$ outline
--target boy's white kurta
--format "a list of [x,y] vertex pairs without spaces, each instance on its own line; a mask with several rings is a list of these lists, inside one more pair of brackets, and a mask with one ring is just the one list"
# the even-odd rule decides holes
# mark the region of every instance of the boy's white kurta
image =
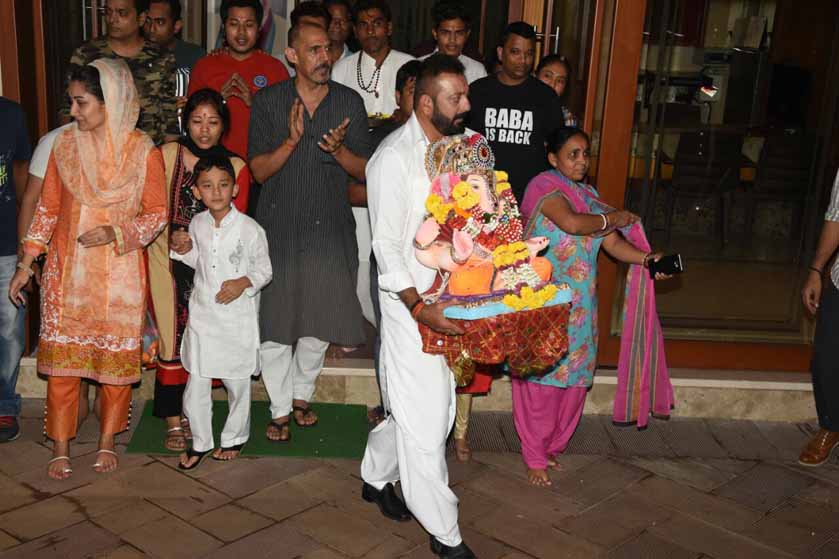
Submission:
[[378,266],[382,318],[380,330],[381,342],[382,393],[390,415],[370,433],[361,469],[363,480],[380,490],[388,482],[400,481],[407,506],[426,530],[445,545],[457,546],[461,541],[457,520],[458,500],[449,487],[445,450],[446,439],[453,423],[455,410],[455,386],[453,377],[443,358],[424,353],[417,325],[396,293],[414,286],[421,294],[431,286],[436,272],[420,264],[414,255],[413,238],[425,216],[425,201],[431,187],[423,162],[428,140],[414,114],[405,125],[385,139],[367,165],[367,185],[373,235],[373,245]]
[[[181,343],[181,355],[183,366],[190,374],[208,378],[222,378],[239,379],[248,378],[258,371],[259,359],[258,292],[271,280],[272,272],[265,232],[254,220],[231,206],[231,210],[223,219],[219,227],[215,227],[215,221],[208,210],[197,214],[190,223],[189,232],[193,248],[183,256],[171,251],[171,258],[181,261],[195,269],[194,287],[189,299],[189,320]],[[224,281],[239,278],[247,275],[252,284],[240,297],[226,305],[217,303],[215,299]]]

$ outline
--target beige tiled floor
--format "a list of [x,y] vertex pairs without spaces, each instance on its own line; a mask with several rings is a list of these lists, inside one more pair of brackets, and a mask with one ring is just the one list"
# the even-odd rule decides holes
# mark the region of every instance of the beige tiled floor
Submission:
[[[654,422],[646,432],[620,431],[601,416],[586,416],[549,489],[528,486],[503,414],[477,415],[483,432],[497,432],[493,453],[477,449],[470,464],[450,463],[450,482],[460,500],[460,524],[465,539],[481,559],[635,558],[689,559],[712,558],[839,557],[839,464],[836,460],[819,469],[800,468],[793,460],[813,425],[672,419],[669,423]],[[357,461],[263,458],[220,463],[209,460],[191,475],[178,471],[174,458],[121,454],[121,468],[115,473],[100,476],[91,469],[95,447],[87,442],[74,447],[74,477],[66,483],[50,482],[44,472],[49,452],[39,433],[30,431],[14,442],[0,446],[0,557],[123,558],[147,557],[300,558],[310,559],[363,558],[368,559],[429,558],[428,536],[417,523],[395,523],[381,517],[376,507],[361,500]]]

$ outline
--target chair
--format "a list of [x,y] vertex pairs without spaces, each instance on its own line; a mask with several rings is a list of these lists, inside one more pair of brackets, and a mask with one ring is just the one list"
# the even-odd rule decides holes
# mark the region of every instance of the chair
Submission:
[[[810,182],[815,143],[814,139],[809,136],[784,134],[767,138],[759,159],[754,185],[746,191],[746,205],[745,232],[750,243],[754,235],[754,224],[756,209],[761,202],[790,202],[792,206],[790,240],[793,248],[800,242],[803,231],[803,216],[807,193]],[[793,249],[793,255],[796,259],[799,252]]]
[[714,236],[718,248],[722,249],[725,244],[725,206],[724,195],[739,185],[739,169],[743,138],[742,134],[718,133],[711,129],[701,131],[681,134],[673,163],[673,174],[669,187],[666,191],[665,225],[667,245],[669,245],[672,232],[672,221],[678,199],[683,198],[702,200],[711,200],[714,208]]

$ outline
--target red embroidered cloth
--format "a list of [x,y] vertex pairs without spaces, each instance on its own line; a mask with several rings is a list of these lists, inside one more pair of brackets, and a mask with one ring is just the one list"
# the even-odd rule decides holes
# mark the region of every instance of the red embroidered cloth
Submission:
[[464,351],[472,361],[484,364],[499,364],[506,361],[513,376],[524,376],[544,371],[556,363],[568,349],[567,328],[570,303],[531,310],[504,314],[477,320],[453,320],[467,332],[461,336],[449,336],[432,330],[423,324],[418,324],[423,343],[423,351],[430,354],[443,355],[450,367],[455,368]]

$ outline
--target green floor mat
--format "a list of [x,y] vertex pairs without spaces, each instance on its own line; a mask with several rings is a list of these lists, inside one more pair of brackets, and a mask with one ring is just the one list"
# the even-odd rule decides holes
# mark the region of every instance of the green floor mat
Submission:
[[[291,441],[286,443],[269,441],[265,435],[266,428],[271,416],[268,401],[254,401],[251,405],[251,429],[250,438],[241,453],[245,456],[282,456],[360,459],[363,455],[368,433],[366,406],[323,403],[312,403],[311,407],[320,418],[316,426],[299,428],[292,419],[291,426]],[[142,416],[127,448],[127,453],[133,453],[174,455],[179,453],[168,451],[164,445],[166,429],[165,421],[152,415],[153,401],[147,401]],[[220,445],[219,436],[227,415],[228,405],[226,401],[213,401],[213,427],[216,446]]]

